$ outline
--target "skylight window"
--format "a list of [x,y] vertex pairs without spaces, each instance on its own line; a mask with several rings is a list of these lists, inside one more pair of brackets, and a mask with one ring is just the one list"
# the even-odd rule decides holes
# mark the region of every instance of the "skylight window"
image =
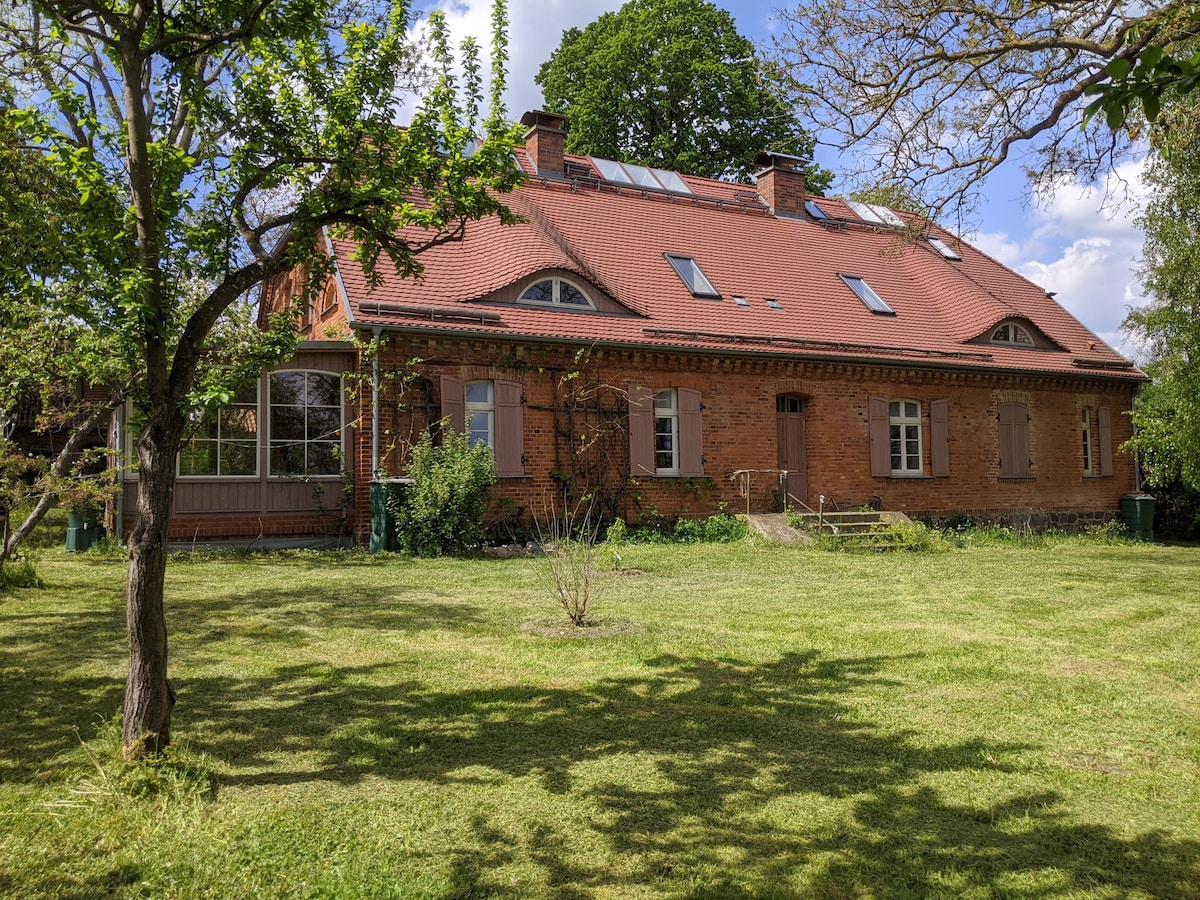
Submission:
[[600,158],[592,157],[591,160],[593,164],[600,173],[602,178],[608,181],[617,182],[627,184],[633,184],[633,180],[625,171],[619,162]]
[[943,241],[935,237],[928,237],[927,240],[944,258],[954,261],[961,261],[962,257],[951,247]]
[[749,300],[743,296],[734,296],[733,299],[737,306],[749,308],[751,304]]
[[551,305],[590,309],[595,309],[594,305],[584,292],[568,281],[557,278],[541,280],[528,287],[521,295],[518,302],[543,305]]
[[688,186],[676,172],[655,168],[651,168],[651,172],[656,176],[665,189],[679,193],[692,193]]
[[872,312],[883,314],[895,314],[893,309],[878,295],[862,277],[840,274],[839,276]]
[[649,168],[637,164],[625,163],[623,167],[637,185],[661,190],[662,186]]
[[664,190],[676,193],[691,194],[692,192],[677,173],[656,168],[630,163],[623,163],[596,157],[589,157],[592,164],[604,180],[611,182],[656,190]]
[[765,302],[768,307],[774,309],[779,310],[783,309],[782,305],[777,299],[769,298],[765,298]]
[[699,297],[720,298],[720,294],[713,285],[693,257],[675,254],[665,254],[667,259],[693,295]]
[[816,220],[825,220],[830,217],[811,199],[805,199],[805,209],[809,216]]
[[884,206],[857,201],[846,201],[848,206],[864,221],[889,227],[903,228],[906,224],[892,210]]

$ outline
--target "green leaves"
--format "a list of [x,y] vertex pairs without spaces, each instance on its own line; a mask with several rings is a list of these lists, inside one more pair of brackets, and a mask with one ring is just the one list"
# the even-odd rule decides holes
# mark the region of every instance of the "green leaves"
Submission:
[[1116,130],[1126,125],[1130,116],[1139,105],[1146,121],[1152,123],[1159,119],[1164,97],[1186,95],[1200,86],[1200,52],[1191,56],[1167,54],[1162,47],[1148,46],[1129,57],[1117,57],[1104,66],[1108,81],[1086,88],[1085,94],[1096,98],[1085,108],[1082,124],[1085,129],[1097,115],[1103,113],[1109,129]]
[[[542,87],[545,109],[569,116],[566,148],[571,151],[713,177],[730,176],[745,180],[755,169],[753,159],[758,152],[771,149],[803,156],[811,155],[813,140],[798,120],[782,80],[760,66],[754,45],[739,34],[729,13],[704,0],[631,0],[617,12],[605,14],[584,29],[565,30],[560,46],[541,67],[536,81]],[[812,186],[820,191],[829,178],[817,170]]]

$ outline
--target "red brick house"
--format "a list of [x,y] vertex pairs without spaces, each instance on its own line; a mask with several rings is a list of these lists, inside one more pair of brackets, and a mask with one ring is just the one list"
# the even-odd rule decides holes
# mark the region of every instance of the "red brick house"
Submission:
[[[1143,374],[1066,312],[1049,293],[933,224],[881,207],[808,197],[795,159],[766,153],[754,188],[563,153],[562,119],[536,112],[523,119],[530,131],[513,156],[529,177],[507,202],[525,221],[509,227],[490,219],[470,226],[465,239],[424,253],[424,278],[408,281],[388,274],[372,289],[345,242],[327,239],[337,272],[304,322],[310,342],[285,370],[270,373],[182,456],[173,533],[178,539],[316,534],[336,523],[361,538],[369,530],[371,476],[402,476],[408,444],[423,428],[449,426],[491,445],[496,455],[498,514],[542,513],[550,497],[595,492],[607,513],[637,518],[804,504],[875,505],[917,516],[1045,514],[1049,522],[1067,525],[1111,517],[1135,483],[1134,460],[1117,449],[1130,435],[1129,409]],[[291,303],[295,277],[268,285],[263,312]],[[379,345],[378,358],[355,352],[350,336]]]

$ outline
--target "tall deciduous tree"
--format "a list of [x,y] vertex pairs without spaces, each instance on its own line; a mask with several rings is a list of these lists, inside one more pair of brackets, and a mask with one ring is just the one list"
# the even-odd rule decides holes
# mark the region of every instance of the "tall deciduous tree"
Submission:
[[[1144,177],[1152,196],[1139,223],[1145,228],[1142,281],[1152,301],[1143,308],[1130,312],[1124,327],[1142,343],[1149,357],[1145,368],[1153,380],[1139,392],[1134,413],[1136,432],[1131,444],[1139,451],[1147,481],[1157,487],[1179,482],[1200,491],[1200,140],[1193,129],[1185,139],[1183,130],[1174,134],[1172,152],[1153,159]],[[1195,120],[1200,107],[1194,102],[1169,111],[1176,118]]]
[[[754,169],[755,154],[768,149],[809,157],[814,144],[784,93],[782,84],[759,66],[754,45],[739,34],[729,13],[704,0],[630,0],[619,11],[605,14],[584,28],[564,31],[560,46],[541,67],[535,81],[542,87],[545,108],[569,117],[566,150],[712,177],[732,176],[744,180]],[[814,190],[828,186],[828,174],[814,169],[809,174]]]
[[[479,123],[479,60],[474,43],[465,45],[465,94],[457,91],[443,21],[435,15],[429,19],[434,84],[407,129],[396,127],[403,90],[423,64],[407,38],[410,21],[405,3],[339,5],[337,0],[198,0],[79,3],[63,1],[8,6],[0,15],[0,63],[16,96],[7,114],[25,143],[74,185],[84,223],[73,237],[84,260],[76,288],[66,300],[113,332],[132,380],[131,395],[145,425],[138,438],[139,496],[129,546],[127,613],[130,656],[122,725],[127,754],[155,753],[169,742],[174,693],[168,681],[164,581],[177,454],[197,392],[196,376],[211,332],[226,311],[263,280],[299,264],[318,274],[321,229],[340,228],[361,243],[363,265],[389,264],[408,276],[419,272],[422,248],[459,237],[469,221],[492,213],[508,216],[498,196],[518,178],[509,160],[513,135],[502,119],[505,6],[496,0],[491,114]],[[423,225],[425,238],[415,244],[397,237],[401,227]],[[484,124],[487,135],[473,155],[466,151]]]
[[935,209],[957,204],[970,208],[983,178],[1015,155],[1033,178],[1048,186],[1064,175],[1091,179],[1136,147],[1137,132],[1080,127],[1091,99],[1089,92],[1133,64],[1151,48],[1169,49],[1198,31],[1200,23],[1187,3],[1132,4],[1074,0],[1051,3],[1012,3],[1007,0],[803,0],[783,12],[771,62],[795,79],[822,132],[838,150],[853,151],[851,174],[867,184],[900,181]]

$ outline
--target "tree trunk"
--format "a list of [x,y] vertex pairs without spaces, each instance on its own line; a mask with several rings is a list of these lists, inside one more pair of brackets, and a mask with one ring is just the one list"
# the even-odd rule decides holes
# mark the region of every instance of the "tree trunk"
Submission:
[[[69,472],[78,454],[92,431],[102,424],[124,400],[124,388],[113,392],[108,402],[93,409],[81,420],[72,425],[68,440],[57,456],[50,470],[50,476],[63,477]],[[7,561],[16,551],[22,541],[26,539],[41,521],[58,498],[53,492],[43,491],[28,515],[14,531],[6,533],[0,547],[0,563]]]
[[127,583],[127,621],[129,645],[129,668],[123,712],[123,741],[126,758],[136,758],[161,752],[170,743],[170,721],[176,695],[167,677],[168,648],[164,604],[164,592],[168,534],[173,502],[175,460],[179,447],[179,428],[167,428],[165,433],[152,423],[139,443],[140,470],[136,519],[129,541],[130,558]]

